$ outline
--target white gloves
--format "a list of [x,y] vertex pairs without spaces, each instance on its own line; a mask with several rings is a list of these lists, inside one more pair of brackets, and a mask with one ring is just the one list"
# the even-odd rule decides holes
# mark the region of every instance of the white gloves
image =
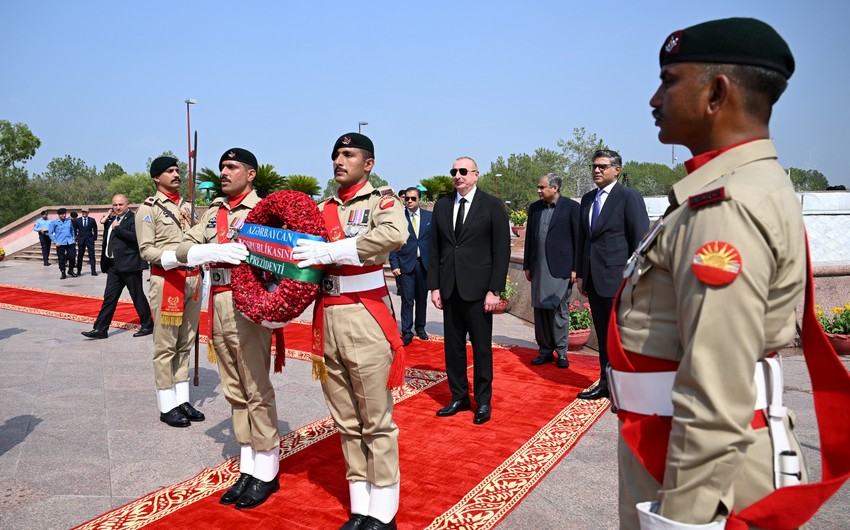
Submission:
[[298,267],[303,268],[315,265],[322,265],[333,264],[362,266],[356,248],[356,238],[346,238],[330,243],[303,238],[298,240],[292,254],[294,260],[299,261]]
[[671,520],[657,514],[658,506],[658,502],[647,501],[636,504],[638,512],[639,522],[641,530],[721,530],[725,529],[726,520],[717,521],[705,524],[691,524],[683,523]]
[[161,254],[160,259],[161,266],[166,270],[171,270],[184,264],[178,261],[176,256],[176,252],[172,250],[166,250]]
[[246,259],[249,253],[244,244],[240,243],[226,243],[222,244],[195,244],[190,248],[187,255],[187,266],[196,266],[207,263],[213,263],[217,262],[237,265]]

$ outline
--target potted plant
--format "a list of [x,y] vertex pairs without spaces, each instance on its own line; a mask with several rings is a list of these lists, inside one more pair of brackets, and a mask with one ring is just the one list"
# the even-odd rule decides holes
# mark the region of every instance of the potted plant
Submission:
[[816,313],[820,324],[829,340],[835,349],[836,353],[844,355],[850,354],[850,302],[843,307],[832,308],[830,317],[820,306],[816,306]]
[[525,228],[524,226],[528,219],[527,213],[523,210],[515,210],[510,213],[510,220],[512,224],[511,229],[515,236],[519,237],[522,232]]
[[511,298],[516,294],[516,290],[511,280],[509,274],[506,278],[506,284],[504,290],[500,294],[500,301],[493,311],[494,314],[500,314],[506,312],[510,305]]
[[569,307],[570,325],[568,339],[568,350],[577,350],[584,346],[587,342],[591,333],[592,317],[589,303],[586,302],[582,303],[576,300]]
[[5,251],[1,246],[0,249],[0,260],[1,262],[4,258],[5,260],[5,255],[6,255]]

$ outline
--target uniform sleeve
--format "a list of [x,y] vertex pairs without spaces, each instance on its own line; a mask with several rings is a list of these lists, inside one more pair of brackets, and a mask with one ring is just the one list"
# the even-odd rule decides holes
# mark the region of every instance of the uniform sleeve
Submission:
[[143,204],[137,211],[135,218],[135,227],[141,258],[151,263],[161,263],[161,257],[163,249],[156,247],[156,220],[153,209],[149,206]]
[[188,252],[192,245],[200,243],[206,243],[205,234],[205,229],[210,220],[216,217],[219,203],[212,203],[200,221],[184,233],[183,239],[175,251],[178,261],[185,263],[188,261],[187,256]]
[[[768,237],[740,203],[730,200],[713,206],[682,214],[691,216],[670,235],[669,263],[673,276],[677,318],[683,355],[674,380],[673,397],[674,412],[663,485],[659,493],[660,515],[680,522],[696,524],[711,522],[716,514],[726,515],[731,509],[734,492],[730,489],[747,448],[755,440],[750,425],[753,417],[756,392],[753,379],[756,362],[765,354],[765,318],[771,277],[777,267]],[[692,268],[693,256],[703,245],[720,241],[719,248],[734,248],[740,254],[741,272],[727,285],[709,286],[699,279]]]
[[373,228],[364,234],[357,235],[356,247],[360,261],[366,264],[375,264],[371,260],[377,256],[384,255],[393,250],[398,250],[407,240],[408,234],[406,226],[406,221],[401,204],[394,197],[388,195],[383,197],[392,197],[393,199],[392,205],[386,208],[382,208],[378,205],[382,197],[374,195],[370,197],[370,207],[373,224]]

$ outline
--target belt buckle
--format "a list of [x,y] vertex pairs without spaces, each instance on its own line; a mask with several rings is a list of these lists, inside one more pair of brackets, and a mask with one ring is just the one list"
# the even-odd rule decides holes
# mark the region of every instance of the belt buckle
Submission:
[[327,295],[332,296],[340,296],[340,276],[334,275],[325,275],[322,279],[322,292]]

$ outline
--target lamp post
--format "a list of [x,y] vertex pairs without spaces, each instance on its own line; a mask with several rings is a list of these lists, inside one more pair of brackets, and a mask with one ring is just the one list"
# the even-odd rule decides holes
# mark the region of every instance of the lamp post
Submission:
[[192,159],[193,155],[191,143],[190,109],[190,105],[198,103],[195,99],[185,99],[187,111],[187,143],[188,147],[187,170],[187,180],[190,180],[189,192],[190,196],[190,203],[194,204],[194,182],[191,182],[192,170]]
[[495,175],[494,184],[494,188],[495,194],[498,198],[499,195],[498,190],[498,178],[502,176],[502,174],[500,173],[496,173]]
[[364,121],[359,121],[358,124],[358,133],[361,133],[362,135],[362,126],[368,125],[368,122]]

